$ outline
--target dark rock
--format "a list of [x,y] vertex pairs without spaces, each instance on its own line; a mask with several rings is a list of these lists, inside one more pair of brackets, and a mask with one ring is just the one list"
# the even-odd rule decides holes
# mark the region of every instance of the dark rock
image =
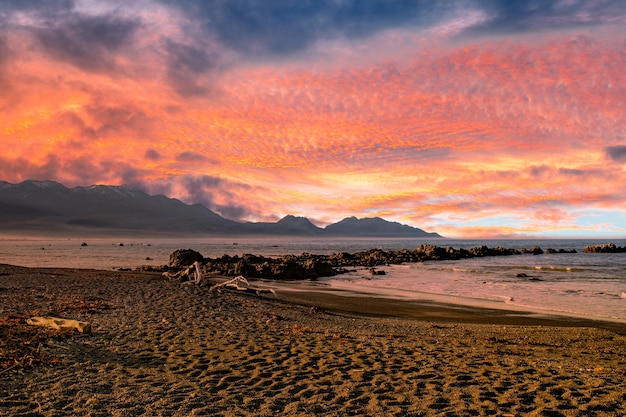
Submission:
[[318,278],[315,276],[306,270],[302,265],[298,264],[295,260],[289,259],[276,264],[272,266],[271,273],[275,279],[286,280],[300,280],[305,279]]
[[255,265],[244,259],[240,259],[234,266],[232,274],[235,275],[241,275],[249,277],[256,276],[257,269]]
[[619,253],[626,252],[626,247],[618,247],[612,243],[605,244],[599,244],[586,246],[584,250],[585,253]]
[[473,248],[468,251],[471,256],[475,257],[498,256],[503,256],[516,255],[521,253],[515,249],[506,248],[498,247],[494,248],[490,248],[484,245]]
[[195,261],[203,262],[204,258],[200,253],[191,249],[178,249],[170,255],[169,265],[173,267],[186,267],[192,265]]
[[315,275],[316,279],[318,277],[331,276],[335,275],[334,270],[330,263],[326,261],[314,258],[310,258],[305,260],[303,265],[306,271]]
[[573,253],[577,253],[575,249],[569,250],[561,249],[557,250],[552,248],[548,248],[545,252],[547,254],[560,254]]
[[[382,275],[386,272],[375,270],[377,266],[420,262],[490,256],[506,256],[527,253],[539,254],[544,252],[539,248],[526,249],[522,252],[512,249],[499,247],[493,248],[482,246],[467,250],[461,249],[457,250],[451,247],[440,247],[428,244],[424,244],[412,251],[406,249],[391,251],[375,249],[354,253],[341,252],[328,255],[317,255],[306,253],[299,255],[286,255],[279,258],[271,258],[249,254],[245,254],[241,257],[225,255],[219,258],[213,258],[202,259],[202,255],[190,249],[176,251],[170,257],[170,266],[186,267],[197,261],[203,262],[205,271],[224,276],[233,276],[242,275],[248,278],[255,278],[285,280],[291,280],[314,279],[354,271],[354,267],[368,267],[373,275]],[[517,276],[528,278],[526,274]]]
[[535,247],[531,249],[523,249],[521,252],[521,253],[526,254],[539,255],[544,253],[544,251],[539,247]]
[[432,260],[455,259],[455,251],[451,248],[445,248],[432,245],[428,244],[423,244],[419,247],[415,249],[416,253],[421,255]]

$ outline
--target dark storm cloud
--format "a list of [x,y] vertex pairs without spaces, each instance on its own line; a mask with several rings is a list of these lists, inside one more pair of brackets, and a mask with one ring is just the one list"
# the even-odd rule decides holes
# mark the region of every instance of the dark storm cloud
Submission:
[[34,29],[34,34],[47,53],[58,60],[65,61],[87,71],[101,71],[109,68],[113,65],[115,53],[131,42],[132,37],[141,24],[138,20],[130,19],[114,14],[110,14],[98,16],[90,16],[79,14],[71,14],[67,18],[51,21],[47,27]]
[[592,176],[595,178],[603,177],[606,173],[599,169],[564,168],[556,168],[551,166],[543,165],[541,166],[532,166],[527,169],[528,174],[532,177],[538,179],[544,179],[555,178],[558,176],[568,177],[574,179],[582,178],[586,176]]
[[9,59],[10,54],[10,50],[6,38],[1,35],[0,36],[0,68],[2,67],[3,63]]
[[180,162],[200,162],[205,161],[205,157],[200,154],[188,151],[185,151],[176,156],[176,160]]
[[98,136],[115,135],[122,131],[141,131],[145,134],[149,134],[153,121],[143,110],[137,107],[129,105],[125,106],[121,105],[110,105],[97,102],[84,107],[85,112],[89,115],[90,123],[86,125]]
[[191,46],[171,41],[166,43],[166,50],[171,61],[171,66],[176,70],[194,74],[199,74],[215,67],[217,59],[217,55],[195,46]]
[[189,195],[196,198],[191,198],[192,201],[198,201],[203,200],[204,194],[213,189],[218,188],[223,185],[223,179],[217,177],[206,175],[200,176],[188,176],[181,178],[181,184]]
[[39,16],[43,16],[48,18],[66,14],[68,12],[74,9],[75,4],[75,0],[0,0],[0,20],[10,19],[15,12],[29,13],[33,13]]
[[88,155],[80,155],[76,157],[63,157],[53,154],[48,154],[40,164],[23,158],[12,159],[0,157],[0,178],[14,178],[42,180],[65,178],[68,184],[91,184],[100,182],[104,178],[110,178],[112,174],[122,173],[122,177],[125,183],[131,183],[135,179],[140,177],[142,173],[126,163],[115,160],[107,160],[95,161]]
[[219,41],[230,48],[245,53],[268,53],[279,54],[295,52],[306,48],[319,39],[339,36],[351,38],[365,37],[384,29],[401,26],[431,25],[453,10],[460,1],[400,0],[376,1],[372,0],[303,0],[299,1],[281,0],[220,0],[208,2],[188,0],[177,1],[163,0],[167,4],[178,7],[189,15],[192,19],[201,19],[205,29]]
[[132,166],[127,166],[120,169],[122,183],[127,185],[136,186],[133,184],[141,183],[146,173],[142,170]]
[[[5,67],[9,60],[11,53],[7,42],[5,38],[0,34],[0,87],[3,91],[6,96],[7,91],[10,87],[10,83],[5,80],[4,70],[5,72]],[[0,103],[3,101],[0,97]],[[0,111],[3,107],[0,105]]]
[[180,185],[184,188],[186,196],[184,199],[186,202],[202,204],[203,205],[211,210],[215,210],[215,205],[213,195],[221,192],[226,185],[222,178],[206,175],[199,176],[189,175],[180,179]]
[[35,164],[24,158],[19,157],[14,159],[4,158],[0,156],[0,178],[16,178],[42,180],[46,180],[52,178],[56,178],[55,175],[59,172],[61,165],[57,156],[49,155],[46,161],[40,165]]
[[[68,0],[36,0],[10,1],[0,0],[0,32],[14,30],[18,28],[23,32],[29,33],[38,41],[45,53],[60,61],[64,61],[88,71],[100,71],[112,65],[114,54],[127,44],[141,24],[139,20],[125,17],[120,13],[111,13],[99,15],[88,15],[80,13],[75,10],[75,2]],[[18,15],[29,19],[17,19]]]
[[618,146],[611,146],[604,148],[608,159],[617,162],[626,162],[626,145],[622,145]]
[[202,76],[213,71],[217,66],[219,56],[217,52],[213,51],[211,47],[198,44],[193,46],[171,41],[167,41],[164,48],[168,56],[168,63],[167,76],[174,89],[181,95],[186,96],[202,95],[209,91],[209,85],[202,82],[203,78]]
[[187,163],[200,162],[207,164],[219,165],[220,161],[216,159],[208,157],[200,153],[193,152],[189,151],[186,151],[181,153],[176,156],[176,161],[181,162]]
[[[196,203],[201,204],[224,217],[233,220],[241,220],[253,213],[249,208],[238,203],[242,199],[235,193],[249,190],[249,186],[241,183],[234,183],[228,180],[218,177],[207,175],[188,175],[177,180],[185,191],[183,200],[188,203]],[[216,203],[219,199],[223,203]]]
[[521,32],[549,29],[565,28],[583,25],[591,25],[609,22],[626,15],[626,3],[622,0],[574,0],[570,1],[554,0],[531,1],[527,0],[486,0],[475,2],[476,7],[486,12],[488,19],[475,27],[468,29],[474,32],[494,33]]
[[536,178],[540,178],[551,170],[551,168],[547,166],[543,165],[541,166],[532,166],[528,168],[528,171],[531,176]]
[[219,213],[223,217],[232,220],[238,221],[242,221],[248,217],[253,214],[257,214],[252,211],[247,207],[239,205],[219,205],[212,209]]
[[626,3],[622,0],[574,0],[570,1],[554,0],[531,1],[525,0],[451,0],[436,1],[426,0],[308,0],[295,1],[287,0],[218,0],[212,1],[180,0],[160,0],[173,7],[177,7],[203,26],[207,33],[229,48],[246,54],[287,54],[305,49],[317,40],[338,37],[355,38],[366,37],[388,28],[407,27],[419,28],[433,26],[453,16],[458,17],[469,11],[483,11],[487,19],[467,30],[479,33],[522,31],[531,31],[543,28],[555,28],[606,23],[626,14]]
[[[521,31],[595,24],[613,21],[626,16],[626,2],[622,0],[547,0],[539,1],[517,0],[304,0],[297,1],[285,0],[155,0],[184,12],[191,23],[183,28],[188,37],[183,41],[164,38],[162,42],[168,59],[167,75],[174,89],[183,95],[197,95],[206,93],[211,89],[210,80],[202,79],[200,75],[214,73],[222,60],[219,48],[208,40],[252,58],[269,54],[278,55],[303,51],[320,39],[341,38],[364,38],[386,29],[402,27],[417,28],[434,26],[450,18],[458,17],[470,11],[483,11],[486,18],[475,26],[467,29],[470,33],[491,33]],[[96,15],[78,14],[73,0],[1,0],[0,5],[0,23],[5,22],[5,28],[10,26],[12,16],[18,12],[38,17],[39,24],[30,29],[51,56],[90,71],[99,71],[113,64],[113,55],[131,41],[142,21],[124,16],[122,7],[118,12]],[[204,33],[196,31],[200,26]]]
[[157,151],[153,149],[147,149],[144,155],[145,158],[150,160],[157,161],[161,159],[162,158],[161,154]]
[[591,173],[587,170],[579,169],[563,168],[559,168],[558,170],[559,174],[566,176],[581,177],[582,177]]

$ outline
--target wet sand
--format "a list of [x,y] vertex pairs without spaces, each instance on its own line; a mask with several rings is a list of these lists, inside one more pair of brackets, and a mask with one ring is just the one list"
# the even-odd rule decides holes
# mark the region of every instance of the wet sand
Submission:
[[7,340],[16,338],[25,318],[36,315],[51,315],[90,322],[94,332],[89,335],[29,329],[47,336],[32,351],[44,359],[31,365],[0,356],[0,415],[43,416],[179,416],[202,415],[233,416],[334,416],[357,415],[388,416],[626,416],[626,340],[623,325],[570,318],[541,316],[528,313],[463,307],[430,302],[403,301],[334,292],[293,291],[276,283],[276,297],[231,292],[211,293],[209,287],[166,281],[160,274],[66,269],[32,269],[0,265],[0,329]]

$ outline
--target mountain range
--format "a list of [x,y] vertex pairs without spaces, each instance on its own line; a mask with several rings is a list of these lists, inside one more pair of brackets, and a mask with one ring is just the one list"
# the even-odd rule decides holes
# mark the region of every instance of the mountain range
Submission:
[[124,235],[147,236],[201,236],[205,237],[239,235],[259,236],[266,235],[276,235],[312,237],[372,237],[441,238],[437,233],[428,233],[421,229],[378,218],[363,218],[349,217],[323,228],[316,226],[306,218],[289,215],[276,222],[238,222],[226,219],[199,204],[188,205],[179,200],[160,195],[152,196],[132,187],[99,185],[69,188],[54,181],[27,181],[17,184],[0,181],[0,234],[15,236],[101,236]]

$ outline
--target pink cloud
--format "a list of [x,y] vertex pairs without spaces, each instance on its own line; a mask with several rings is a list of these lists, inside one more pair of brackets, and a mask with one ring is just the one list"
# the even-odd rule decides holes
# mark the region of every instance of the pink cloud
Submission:
[[[505,39],[495,37],[445,44],[449,31],[432,42],[402,43],[403,56],[384,54],[384,46],[403,31],[384,33],[372,39],[315,43],[317,57],[322,56],[323,46],[334,45],[324,56],[332,62],[316,65],[286,60],[258,62],[243,59],[209,38],[195,43],[180,30],[184,18],[160,12],[127,20],[114,14],[97,22],[122,29],[121,38],[90,39],[101,58],[90,65],[87,59],[92,53],[83,42],[73,56],[58,41],[90,29],[79,19],[66,28],[53,29],[53,44],[24,29],[10,34],[0,48],[0,82],[11,87],[1,100],[0,137],[4,146],[0,174],[4,180],[53,179],[74,185],[130,183],[192,203],[198,202],[235,219],[266,220],[290,213],[333,222],[346,215],[379,215],[425,227],[449,227],[438,213],[454,219],[483,219],[499,213],[514,219],[525,216],[545,225],[556,223],[575,227],[576,210],[581,207],[624,208],[624,170],[617,169],[623,162],[626,90],[623,77],[626,60],[623,35],[618,29],[608,41],[603,35],[552,33],[542,41],[532,36]],[[356,65],[333,55],[349,44],[373,51]],[[475,231],[497,234],[497,230],[476,226]],[[7,53],[25,45],[23,56]],[[502,233],[513,234],[513,226],[503,225]],[[163,31],[156,22],[171,18]]]

